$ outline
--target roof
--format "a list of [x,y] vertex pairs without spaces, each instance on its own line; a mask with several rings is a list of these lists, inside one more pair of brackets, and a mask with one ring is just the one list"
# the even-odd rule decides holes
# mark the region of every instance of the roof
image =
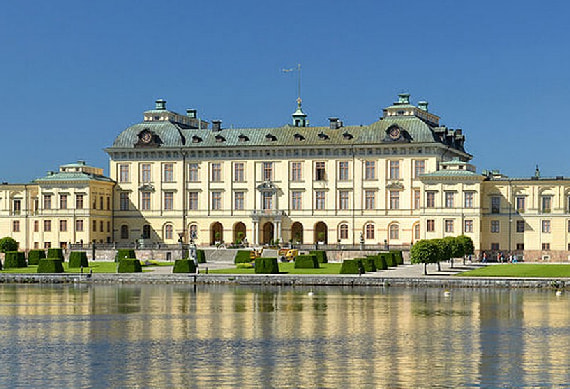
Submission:
[[36,179],[31,182],[36,183],[44,183],[64,181],[93,181],[108,182],[112,182],[114,181],[105,176],[92,174],[81,172],[54,172],[43,177]]

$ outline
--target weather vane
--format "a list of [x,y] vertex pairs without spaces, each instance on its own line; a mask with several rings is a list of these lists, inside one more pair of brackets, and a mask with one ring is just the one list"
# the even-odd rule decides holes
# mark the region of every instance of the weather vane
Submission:
[[289,68],[283,68],[282,71],[283,72],[287,73],[292,72],[297,72],[298,84],[298,96],[297,101],[300,105],[301,101],[301,64],[297,64],[297,67]]

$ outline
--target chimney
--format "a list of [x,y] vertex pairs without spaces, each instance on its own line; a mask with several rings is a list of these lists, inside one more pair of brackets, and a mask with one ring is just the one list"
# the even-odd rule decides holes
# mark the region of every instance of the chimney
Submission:
[[220,131],[222,129],[221,126],[222,121],[220,120],[212,120],[212,131]]
[[166,110],[166,101],[162,99],[159,99],[155,101],[156,107],[155,109],[158,110]]
[[419,101],[418,104],[418,108],[424,111],[428,112],[428,102],[426,101]]
[[341,124],[340,126],[341,123],[337,117],[330,117],[329,120],[330,129],[332,129],[332,130],[340,128]]
[[187,109],[186,112],[188,117],[192,118],[196,118],[197,116],[197,110],[195,109]]
[[398,96],[399,99],[398,104],[409,104],[410,100],[409,101],[410,95],[409,93],[400,93]]

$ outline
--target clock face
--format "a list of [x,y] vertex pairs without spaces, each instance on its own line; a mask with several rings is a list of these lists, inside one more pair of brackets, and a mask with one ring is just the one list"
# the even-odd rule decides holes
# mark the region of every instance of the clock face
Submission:
[[400,129],[398,127],[394,127],[390,129],[389,134],[390,138],[394,139],[398,139],[400,136]]
[[149,143],[152,139],[152,134],[148,131],[141,134],[141,140],[145,143]]

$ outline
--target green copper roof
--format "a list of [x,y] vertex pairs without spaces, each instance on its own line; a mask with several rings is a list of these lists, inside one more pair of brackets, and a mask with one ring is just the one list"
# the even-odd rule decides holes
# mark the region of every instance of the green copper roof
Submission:
[[44,183],[64,181],[92,181],[113,182],[111,179],[105,176],[85,173],[83,172],[54,172],[43,177],[36,179],[31,182],[36,183]]

